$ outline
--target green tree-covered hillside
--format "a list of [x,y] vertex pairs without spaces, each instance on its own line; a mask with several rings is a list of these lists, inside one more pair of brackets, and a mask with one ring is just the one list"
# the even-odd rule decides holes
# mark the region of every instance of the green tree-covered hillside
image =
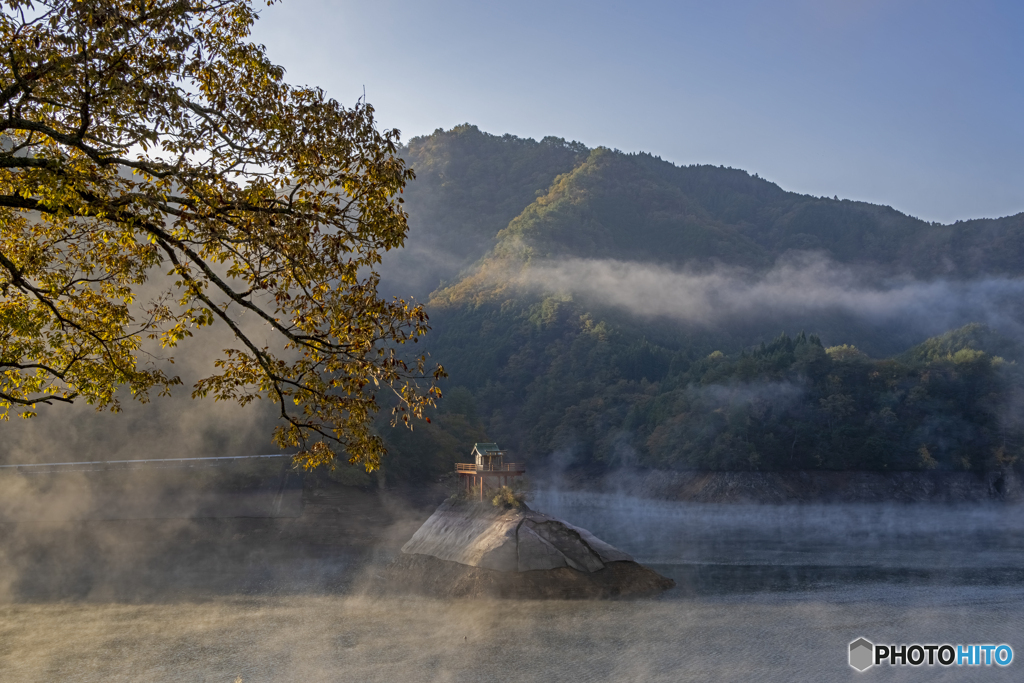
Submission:
[[[962,309],[930,320],[929,306],[946,298],[946,285],[1002,277],[1004,299],[1024,269],[1024,215],[938,226],[880,205],[794,194],[741,170],[709,166],[679,167],[648,154],[629,154],[547,138],[541,142],[488,135],[469,125],[411,141],[405,155],[419,175],[405,195],[415,239],[451,259],[441,268],[435,259],[416,271],[417,251],[411,249],[399,285],[426,271],[447,282],[431,294],[428,351],[450,371],[449,396],[428,427],[400,435],[385,429],[393,453],[389,471],[408,477],[440,477],[476,439],[496,440],[533,465],[563,464],[712,469],[979,469],[1007,466],[1019,459],[1024,442],[1014,407],[1021,404],[1018,344],[987,326],[975,324],[929,339],[941,322],[967,323],[987,294],[980,284]],[[600,261],[704,272],[764,274],[793,253],[815,253],[822,272],[843,268],[881,286],[867,297],[877,306],[893,281],[915,285],[899,292],[908,311],[921,291],[933,297],[916,308],[914,320],[900,313],[881,322],[840,309],[815,308],[787,317],[784,299],[751,315],[704,324],[648,315],[542,286],[534,278],[537,264]],[[816,271],[781,292],[814,295]],[[780,336],[780,328],[807,332]],[[1009,309],[1010,326],[1020,315]]]
[[[489,440],[496,440],[536,468],[552,464],[612,468],[624,465],[662,469],[778,469],[979,470],[1012,465],[1024,454],[1024,424],[1014,408],[1024,405],[1020,366],[997,353],[1015,349],[1015,344],[977,325],[929,340],[901,357],[873,359],[849,344],[827,347],[813,334],[785,335],[728,354],[714,347],[717,340],[731,346],[738,340],[712,332],[638,328],[607,319],[597,320],[575,303],[548,298],[523,308],[487,304],[445,313],[436,352],[452,373],[459,394]],[[428,456],[440,466],[420,471],[440,476],[451,461],[439,454]],[[404,442],[396,452],[396,461],[425,455]],[[449,422],[441,413],[430,428],[445,431]],[[977,345],[979,336],[991,344]]]
[[599,147],[571,171],[558,176],[541,196],[524,208],[495,238],[495,246],[468,276],[435,294],[436,302],[459,302],[467,296],[476,300],[500,292],[507,273],[518,272],[522,265],[558,258],[613,259],[673,265],[718,263],[766,270],[788,251],[815,251],[839,263],[876,267],[883,274],[904,273],[920,278],[1019,274],[1024,268],[1024,214],[1001,219],[960,222],[950,226],[928,223],[880,205],[794,194],[740,170],[709,166],[679,167],[647,154],[625,154]]

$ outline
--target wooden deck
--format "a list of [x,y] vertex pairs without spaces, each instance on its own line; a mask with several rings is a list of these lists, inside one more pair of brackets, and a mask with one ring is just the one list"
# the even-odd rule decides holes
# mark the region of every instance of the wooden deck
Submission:
[[525,465],[521,463],[508,463],[488,465],[478,465],[474,463],[456,463],[456,472],[465,482],[467,493],[473,487],[478,487],[478,495],[480,500],[484,500],[484,492],[486,488],[496,489],[502,486],[511,484],[515,478],[525,473]]
[[505,475],[521,474],[525,472],[525,465],[520,463],[506,463],[499,465],[486,466],[473,463],[456,463],[456,472],[462,474],[482,474],[486,475],[490,473]]

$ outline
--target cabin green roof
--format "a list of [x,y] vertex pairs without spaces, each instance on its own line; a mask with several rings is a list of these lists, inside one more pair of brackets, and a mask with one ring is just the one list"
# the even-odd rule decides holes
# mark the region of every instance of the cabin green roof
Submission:
[[500,451],[500,449],[496,443],[476,443],[473,450],[481,454],[484,454],[488,452]]

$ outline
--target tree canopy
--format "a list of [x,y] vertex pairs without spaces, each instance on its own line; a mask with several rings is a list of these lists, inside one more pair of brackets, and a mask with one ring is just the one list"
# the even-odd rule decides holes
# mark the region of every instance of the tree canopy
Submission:
[[262,46],[246,41],[257,14],[248,0],[4,0],[0,29],[0,377],[0,416],[33,416],[37,404],[81,401],[118,411],[120,386],[142,402],[182,382],[148,353],[158,343],[167,349],[207,325],[226,324],[238,341],[193,388],[193,395],[246,403],[264,396],[278,404],[283,421],[273,435],[280,447],[302,447],[300,458],[307,467],[331,461],[337,448],[372,470],[385,449],[370,424],[381,403],[377,390],[394,392],[394,420],[408,422],[441,395],[435,384],[444,370],[400,353],[400,345],[415,341],[430,328],[423,308],[405,300],[380,298],[376,271],[382,252],[402,246],[408,230],[400,194],[413,173],[398,156],[399,131],[376,129],[371,105],[342,106],[318,88],[289,86]]
[[429,428],[432,438],[408,439],[401,429],[390,435],[389,473],[437,477],[452,467],[444,445],[449,436],[467,442],[470,429],[500,443],[531,469],[578,467],[589,474],[625,466],[664,470],[908,470],[989,471],[1019,465],[1024,459],[1024,423],[1017,408],[1024,402],[1020,347],[987,327],[970,325],[930,339],[898,356],[876,359],[850,345],[825,346],[816,334],[780,335],[750,346],[739,330],[688,330],[678,325],[660,325],[552,296],[536,302],[520,295],[500,303],[437,309],[430,344],[457,386],[446,395],[463,394],[462,407],[446,402]]

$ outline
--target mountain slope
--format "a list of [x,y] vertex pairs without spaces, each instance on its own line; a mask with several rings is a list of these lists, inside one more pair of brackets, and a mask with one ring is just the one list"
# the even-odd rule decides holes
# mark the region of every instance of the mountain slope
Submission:
[[860,202],[811,197],[788,192],[767,181],[738,170],[706,166],[679,167],[646,154],[624,154],[599,147],[571,171],[557,177],[549,188],[496,235],[494,247],[467,277],[434,295],[437,302],[455,302],[468,296],[476,299],[529,263],[560,258],[625,260],[675,266],[717,263],[766,270],[788,251],[816,251],[839,263],[871,267],[886,275],[901,273],[921,278],[944,277],[962,278],[997,274],[1018,275],[1024,272],[1024,215],[943,225],[930,224],[886,207]]
[[582,144],[552,137],[537,141],[508,135],[496,136],[483,133],[475,126],[466,124],[447,131],[439,130],[429,136],[413,138],[399,153],[416,173],[416,179],[409,183],[403,195],[411,229],[405,248],[385,256],[382,272],[386,288],[402,295],[413,294],[422,299],[443,281],[455,278],[461,270],[483,256],[493,246],[497,233],[545,190],[558,175],[570,171],[587,156],[588,150]]
[[[427,350],[449,370],[457,404],[444,405],[421,436],[391,436],[395,471],[438,477],[458,454],[441,450],[468,438],[496,440],[533,466],[572,463],[610,468],[624,463],[661,468],[746,469],[827,468],[892,469],[981,469],[1009,464],[1024,453],[1024,427],[1010,417],[1018,401],[1019,374],[1011,347],[979,325],[920,343],[939,331],[992,316],[1014,327],[1022,316],[1006,303],[1024,292],[1024,216],[932,225],[883,206],[794,194],[740,170],[706,166],[678,167],[647,154],[628,154],[549,139],[539,142],[485,135],[472,127],[461,127],[410,143],[409,158],[421,175],[409,192],[410,225],[424,227],[420,240],[452,258],[434,272],[452,281],[433,292],[428,309],[434,329],[425,340]],[[570,265],[556,281],[540,277],[550,265]],[[1002,300],[993,303],[986,287],[994,277]],[[778,334],[783,329],[808,331],[794,337]],[[645,309],[646,296],[665,300]],[[597,282],[605,298],[587,293]],[[619,289],[644,284],[628,297]],[[415,248],[404,255],[414,265]]]

